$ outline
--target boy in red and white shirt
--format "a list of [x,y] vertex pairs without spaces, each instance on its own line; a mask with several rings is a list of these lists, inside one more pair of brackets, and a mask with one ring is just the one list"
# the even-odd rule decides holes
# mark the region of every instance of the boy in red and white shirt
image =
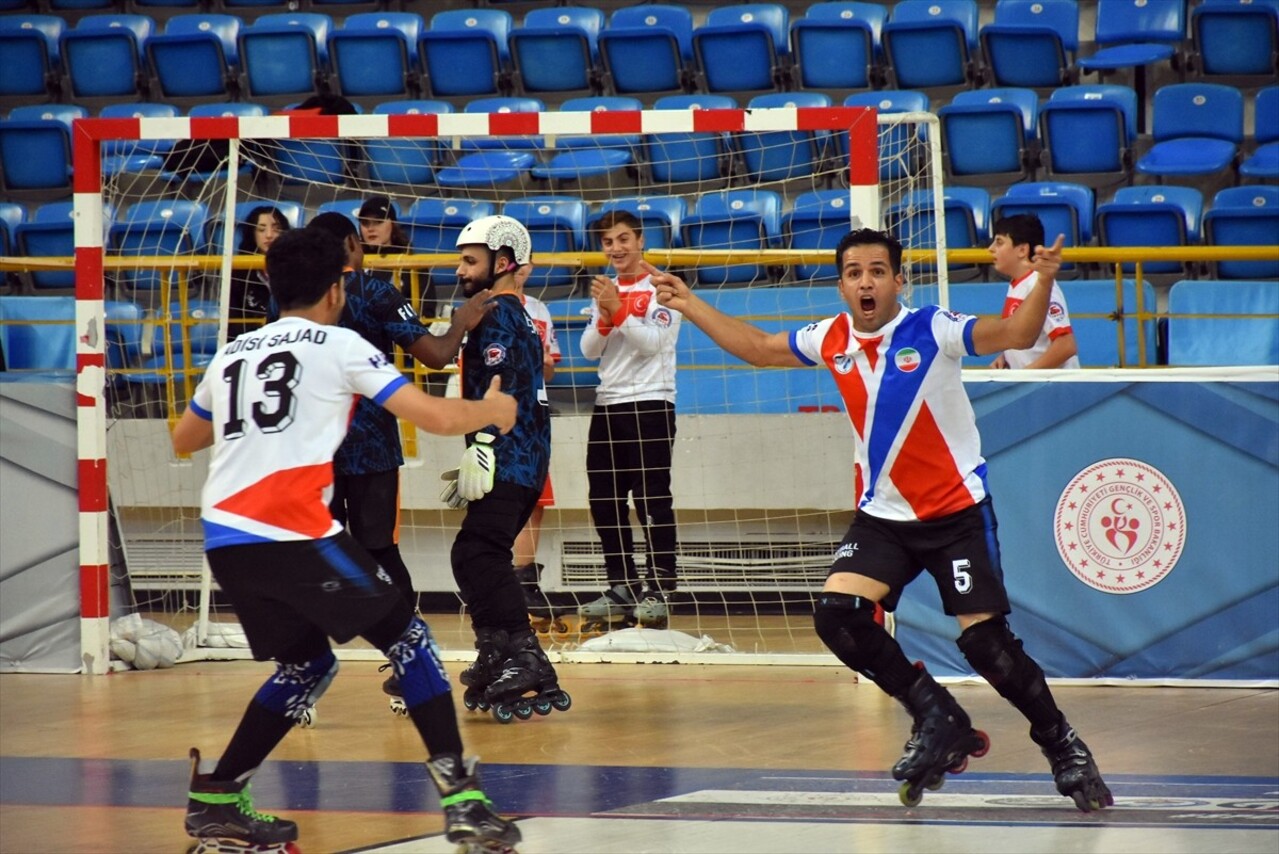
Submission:
[[[1032,260],[1035,247],[1045,244],[1043,224],[1035,214],[1021,214],[996,220],[994,227],[994,239],[988,249],[994,257],[993,265],[996,271],[1011,278],[1001,316],[1007,318],[1015,311],[1032,291],[1038,279]],[[1006,350],[995,359],[991,367],[1012,369],[1045,368],[1080,368],[1076,339],[1073,333],[1064,295],[1058,283],[1054,282],[1050,296],[1048,311],[1041,333],[1032,347],[1022,350]]]

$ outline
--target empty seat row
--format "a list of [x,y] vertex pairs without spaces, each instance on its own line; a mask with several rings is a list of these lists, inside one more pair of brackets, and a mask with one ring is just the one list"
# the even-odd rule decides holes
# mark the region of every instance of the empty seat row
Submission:
[[1075,0],[998,0],[993,22],[979,29],[977,0],[900,0],[891,7],[867,2],[818,2],[792,21],[787,7],[766,2],[711,9],[700,27],[687,6],[655,4],[618,8],[609,17],[600,9],[578,6],[531,9],[517,25],[511,13],[497,8],[444,10],[426,19],[414,12],[366,12],[349,15],[340,27],[324,11],[268,13],[247,24],[234,14],[177,15],[160,28],[145,14],[86,15],[71,29],[55,14],[0,18],[0,65],[9,69],[0,96],[45,96],[73,101],[104,97],[297,99],[328,88],[349,98],[427,97],[466,98],[489,95],[655,94],[698,91],[743,94],[796,88],[825,90],[971,88],[985,83],[1045,89],[1079,81],[1081,75],[1168,62],[1173,69],[1190,65],[1205,79],[1259,85],[1279,72],[1278,0],[1209,0],[1188,12],[1185,0],[1134,3],[1129,0],[1098,0],[1094,54],[1079,58],[1079,10]]

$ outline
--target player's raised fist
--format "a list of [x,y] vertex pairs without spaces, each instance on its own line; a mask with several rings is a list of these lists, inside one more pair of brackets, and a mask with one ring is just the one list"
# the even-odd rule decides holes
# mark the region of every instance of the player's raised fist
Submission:
[[501,390],[501,376],[495,374],[484,397],[486,403],[491,401],[495,406],[495,415],[491,422],[504,434],[508,433],[515,423],[517,415],[517,403],[515,398]]
[[1032,259],[1032,264],[1042,281],[1054,279],[1061,265],[1061,251],[1064,244],[1064,234],[1059,234],[1051,247],[1037,246]]

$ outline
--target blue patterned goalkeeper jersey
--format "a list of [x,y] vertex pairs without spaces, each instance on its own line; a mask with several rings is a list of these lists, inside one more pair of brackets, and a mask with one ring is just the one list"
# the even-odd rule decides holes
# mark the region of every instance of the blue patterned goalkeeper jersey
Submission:
[[507,293],[495,297],[496,306],[467,337],[462,356],[462,395],[468,399],[481,399],[487,391],[494,375],[501,375],[501,390],[516,397],[518,410],[516,425],[507,435],[501,437],[495,429],[487,431],[496,436],[496,480],[515,484],[541,491],[548,472],[551,434],[549,411],[543,377],[543,346],[534,324],[516,295]]
[[[389,281],[358,271],[348,271],[345,275],[346,302],[340,321],[341,326],[355,331],[392,359],[395,344],[406,349],[428,332],[410,303]],[[338,475],[371,474],[399,469],[404,463],[397,418],[387,410],[367,398],[359,398],[345,439],[334,456],[334,472]],[[268,316],[273,321],[279,317],[278,309],[273,299]]]

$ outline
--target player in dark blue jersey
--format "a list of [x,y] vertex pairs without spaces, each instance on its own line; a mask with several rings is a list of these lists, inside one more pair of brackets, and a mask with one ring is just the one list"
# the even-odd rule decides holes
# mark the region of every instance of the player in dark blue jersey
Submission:
[[[346,437],[334,457],[334,484],[330,512],[386,571],[415,612],[418,604],[409,571],[400,553],[398,543],[399,493],[399,469],[404,463],[397,419],[390,412],[368,399],[359,400]],[[356,225],[343,214],[328,211],[313,218],[306,227],[319,229],[342,239],[347,253],[345,278],[346,302],[339,325],[355,331],[391,358],[396,344],[426,366],[439,370],[455,359],[465,334],[490,310],[486,295],[476,295],[453,314],[451,327],[443,336],[431,335],[410,303],[391,282],[363,272],[363,252]],[[383,687],[392,698],[392,708],[402,713],[398,684],[392,674]]]
[[445,500],[456,508],[466,503],[467,512],[451,550],[453,573],[475,629],[478,657],[460,677],[467,688],[463,700],[468,709],[492,707],[495,717],[504,722],[569,707],[570,697],[558,687],[556,674],[531,627],[522,589],[512,567],[514,541],[537,504],[548,472],[550,452],[549,408],[543,378],[543,345],[532,320],[524,310],[514,273],[530,261],[531,241],[524,226],[508,216],[490,216],[475,220],[463,229],[457,240],[460,255],[457,274],[468,297],[489,288],[493,310],[468,334],[462,357],[462,392],[467,399],[481,398],[493,376],[501,376],[504,389],[518,400],[517,425],[505,436],[492,429],[471,434],[458,471],[446,473]]

